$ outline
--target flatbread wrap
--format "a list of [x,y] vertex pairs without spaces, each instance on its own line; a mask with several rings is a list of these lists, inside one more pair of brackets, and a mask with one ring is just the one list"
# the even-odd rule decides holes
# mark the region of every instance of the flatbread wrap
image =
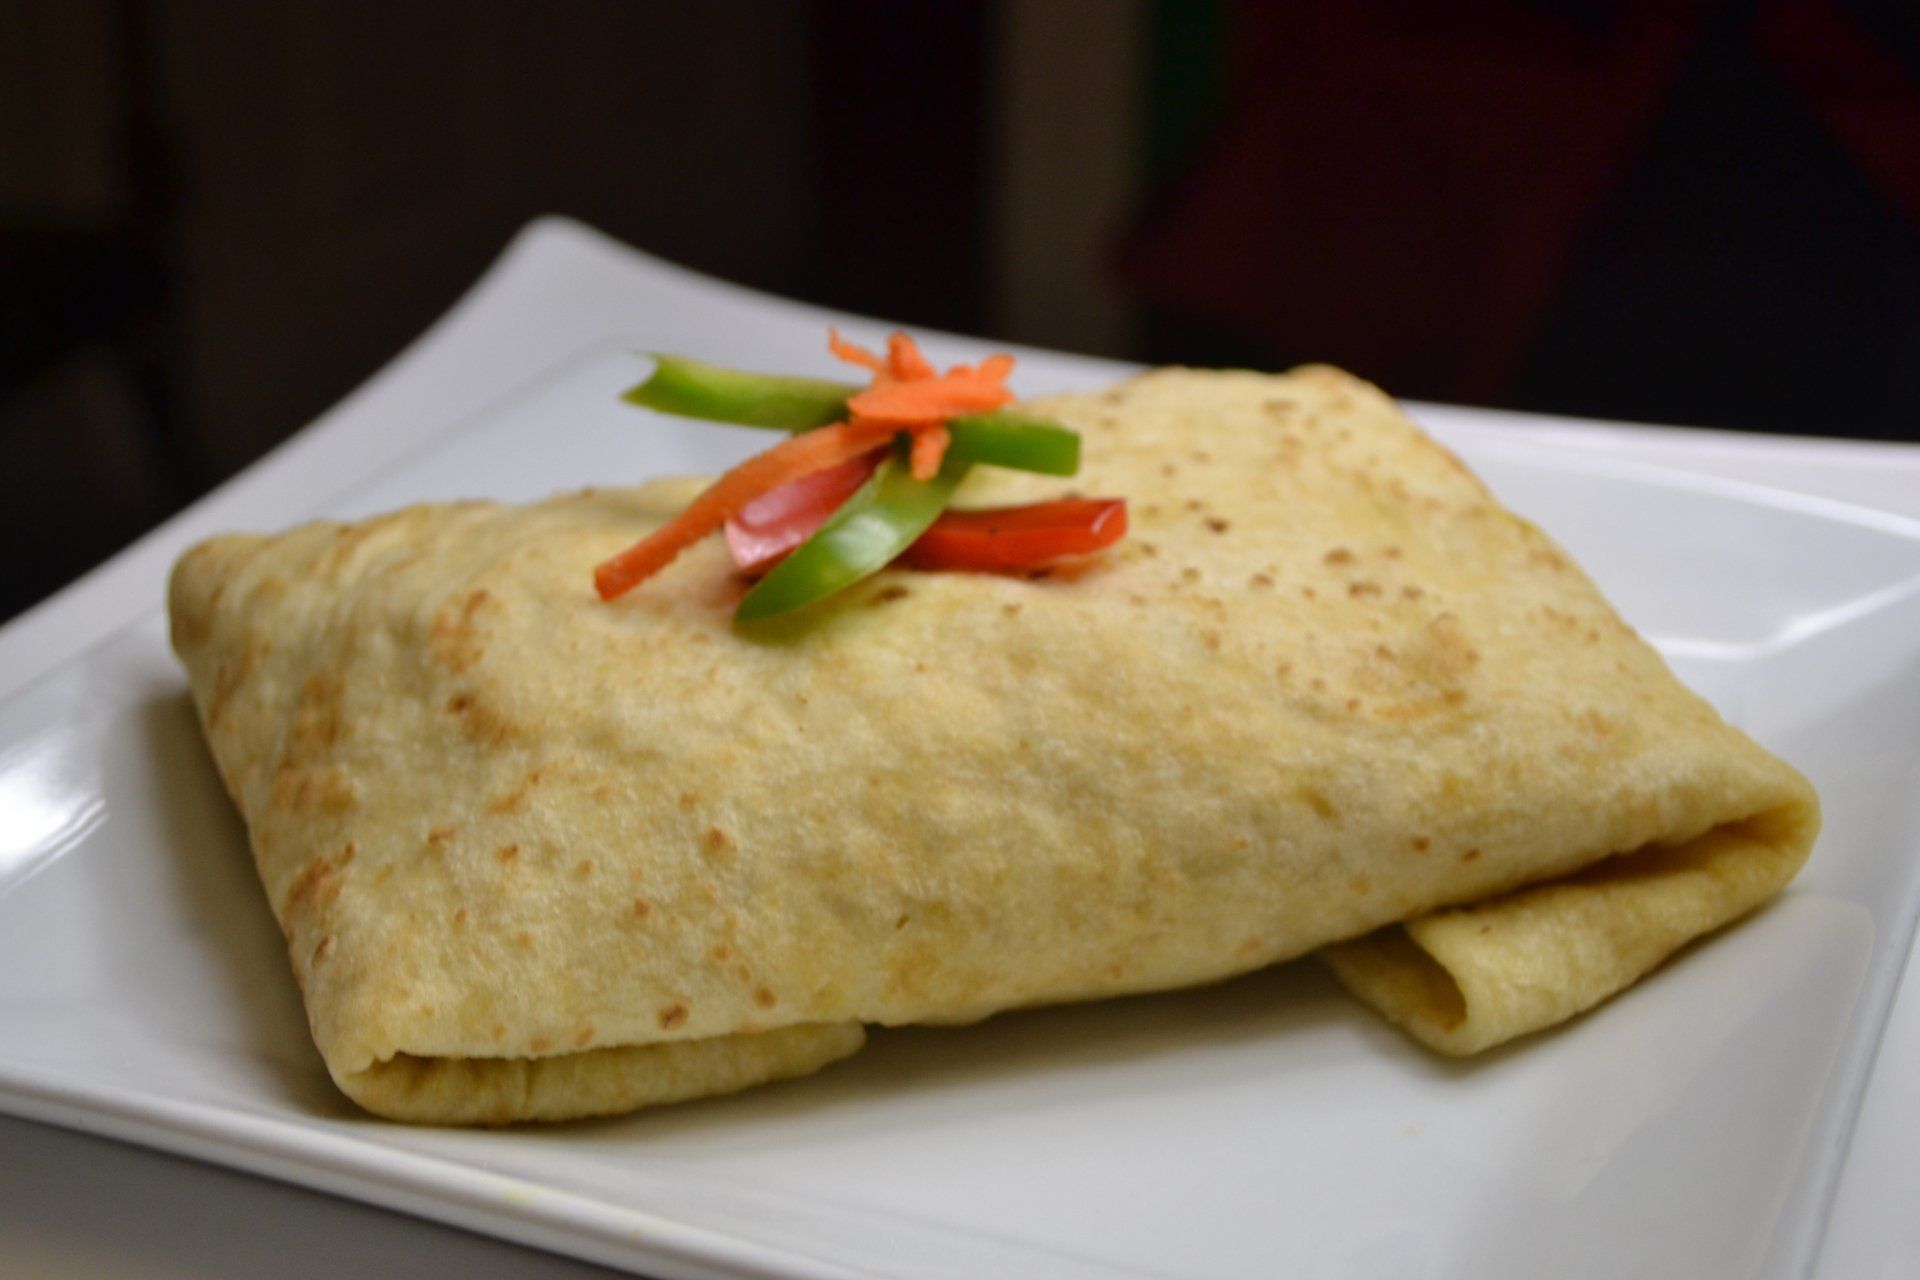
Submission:
[[711,1094],[810,1071],[859,1048],[866,1026],[973,1021],[1005,1009],[1198,984],[1317,951],[1360,997],[1437,1051],[1467,1054],[1570,1018],[1775,894],[1808,856],[1819,815],[1809,784],[1683,687],[1566,555],[1367,384],[1325,367],[1280,375],[1172,370],[1027,406],[1083,433],[1086,470],[1074,482],[981,469],[961,489],[967,503],[1015,502],[1075,489],[1128,496],[1134,533],[1101,555],[1045,578],[888,570],[777,636],[745,636],[729,622],[743,588],[713,538],[613,604],[593,595],[591,568],[672,514],[692,491],[671,481],[512,506],[483,502],[418,506],[370,520],[210,539],[182,557],[170,583],[171,628],[218,769],[241,814],[326,1066],[345,1094],[382,1116],[443,1124],[568,1119]]

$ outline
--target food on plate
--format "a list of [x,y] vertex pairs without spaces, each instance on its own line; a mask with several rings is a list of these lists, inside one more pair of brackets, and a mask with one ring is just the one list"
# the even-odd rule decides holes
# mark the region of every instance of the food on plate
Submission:
[[737,567],[769,577],[741,600],[735,620],[750,626],[827,599],[899,560],[921,567],[1011,572],[1102,549],[1126,533],[1125,500],[1063,500],[994,512],[948,513],[945,508],[974,465],[993,465],[1052,475],[1073,475],[1079,464],[1079,436],[1054,423],[999,410],[1012,396],[1003,383],[1014,362],[1006,355],[939,373],[906,333],[894,333],[883,358],[829,332],[833,354],[872,371],[869,387],[738,372],[676,357],[662,357],[652,377],[627,394],[633,404],[688,416],[787,429],[797,434],[736,466],[693,499],[682,511],[595,569],[595,587],[604,599],[615,600],[670,564],[679,552],[723,525]]
[[[345,1093],[380,1115],[439,1124],[565,1119],[708,1095],[810,1071],[858,1050],[867,1026],[971,1021],[1005,1009],[1198,984],[1318,951],[1355,993],[1436,1050],[1466,1054],[1560,1022],[1622,990],[1682,945],[1742,916],[1786,884],[1810,850],[1819,810],[1808,783],[1681,686],[1565,554],[1368,385],[1327,367],[1277,375],[1161,369],[1102,391],[977,410],[1005,369],[991,362],[954,393],[904,392],[874,418],[910,425],[803,475],[775,468],[698,509],[705,482],[667,481],[510,506],[487,502],[421,505],[370,520],[213,538],[183,556],[171,580],[171,623],[215,761],[241,813],[327,1068]],[[1124,499],[1128,535],[1040,570],[963,573],[836,556],[758,616],[734,618],[884,474],[926,530],[954,503],[950,555],[978,570],[979,539],[1093,518],[1052,504]],[[972,464],[940,497],[974,413],[1078,433],[1077,476]],[[753,399],[795,441],[840,424],[857,389],[795,381],[785,417]],[[726,378],[662,362],[682,413],[725,417]],[[821,523],[757,561],[753,583],[733,556],[801,509]],[[768,514],[754,500],[860,457],[873,466]],[[611,593],[594,571],[678,526]],[[876,540],[899,553],[903,526],[882,519]]]

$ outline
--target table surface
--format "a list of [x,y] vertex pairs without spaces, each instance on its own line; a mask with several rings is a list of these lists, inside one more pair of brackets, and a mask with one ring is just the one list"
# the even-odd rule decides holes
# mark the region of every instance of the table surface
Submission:
[[[153,588],[179,550],[219,528],[273,521],[305,489],[370,474],[574,351],[617,330],[632,298],[632,273],[681,275],[575,224],[548,218],[529,226],[467,297],[388,368],[261,464],[0,632],[0,696],[27,685],[71,654],[152,608]],[[609,1276],[607,1270],[379,1209],[73,1131],[0,1116],[0,1254],[6,1274],[66,1280],[156,1280],[160,1277],[291,1277],[402,1273],[420,1277],[485,1275],[543,1280]],[[1816,1271],[1822,1277],[1881,1280],[1920,1275],[1920,1077],[1920,982],[1903,982],[1866,1095]],[[1920,446],[1731,437],[1725,433],[1534,420],[1573,448],[1620,449],[1673,466],[1767,484],[1920,518]],[[502,299],[567,281],[571,325],[515,326]],[[1427,406],[1415,415],[1434,425],[1526,419],[1483,411]]]

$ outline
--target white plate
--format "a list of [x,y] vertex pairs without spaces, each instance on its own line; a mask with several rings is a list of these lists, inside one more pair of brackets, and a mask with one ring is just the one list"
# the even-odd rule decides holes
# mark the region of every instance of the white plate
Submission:
[[[1840,504],[1629,461],[1606,435],[1532,436],[1431,414],[1509,502],[1563,540],[1692,683],[1821,786],[1829,823],[1810,868],[1785,899],[1574,1026],[1464,1066],[1435,1061],[1349,1003],[1311,966],[1291,966],[1201,991],[1004,1016],[974,1029],[884,1031],[855,1059],[806,1081],[616,1121],[500,1133],[410,1130],[363,1118],[334,1093],[319,1064],[235,819],[213,776],[155,611],[0,704],[0,1107],[175,1150],[660,1276],[1275,1276],[1798,1275],[1811,1261],[1920,898],[1920,803],[1910,794],[1920,745],[1920,524]],[[761,367],[824,371],[820,314],[652,267],[616,305],[549,303],[551,344],[511,395],[438,383],[441,400],[473,411],[456,423],[381,439],[348,407],[214,504],[223,518],[265,525],[455,493],[512,496],[721,464],[750,446],[748,435],[646,418],[613,399],[640,368],[628,348],[677,349]],[[363,394],[387,406],[435,404],[432,342]],[[1016,379],[1025,392],[1103,381],[1118,367],[1032,353]],[[151,548],[108,571],[157,600],[162,560]],[[465,334],[511,327],[498,294],[462,308]],[[977,357],[979,344],[947,338],[929,344],[937,359]]]

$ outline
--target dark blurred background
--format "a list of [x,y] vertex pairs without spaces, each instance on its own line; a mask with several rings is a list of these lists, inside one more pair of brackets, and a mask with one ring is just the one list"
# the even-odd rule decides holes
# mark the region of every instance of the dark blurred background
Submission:
[[29,605],[261,454],[361,380],[443,310],[526,220],[563,211],[664,257],[750,285],[911,322],[1139,360],[1267,366],[1329,359],[1409,397],[1764,431],[1920,440],[1920,6],[1796,0],[1748,4],[1179,0],[464,1],[0,0],[0,618]]

